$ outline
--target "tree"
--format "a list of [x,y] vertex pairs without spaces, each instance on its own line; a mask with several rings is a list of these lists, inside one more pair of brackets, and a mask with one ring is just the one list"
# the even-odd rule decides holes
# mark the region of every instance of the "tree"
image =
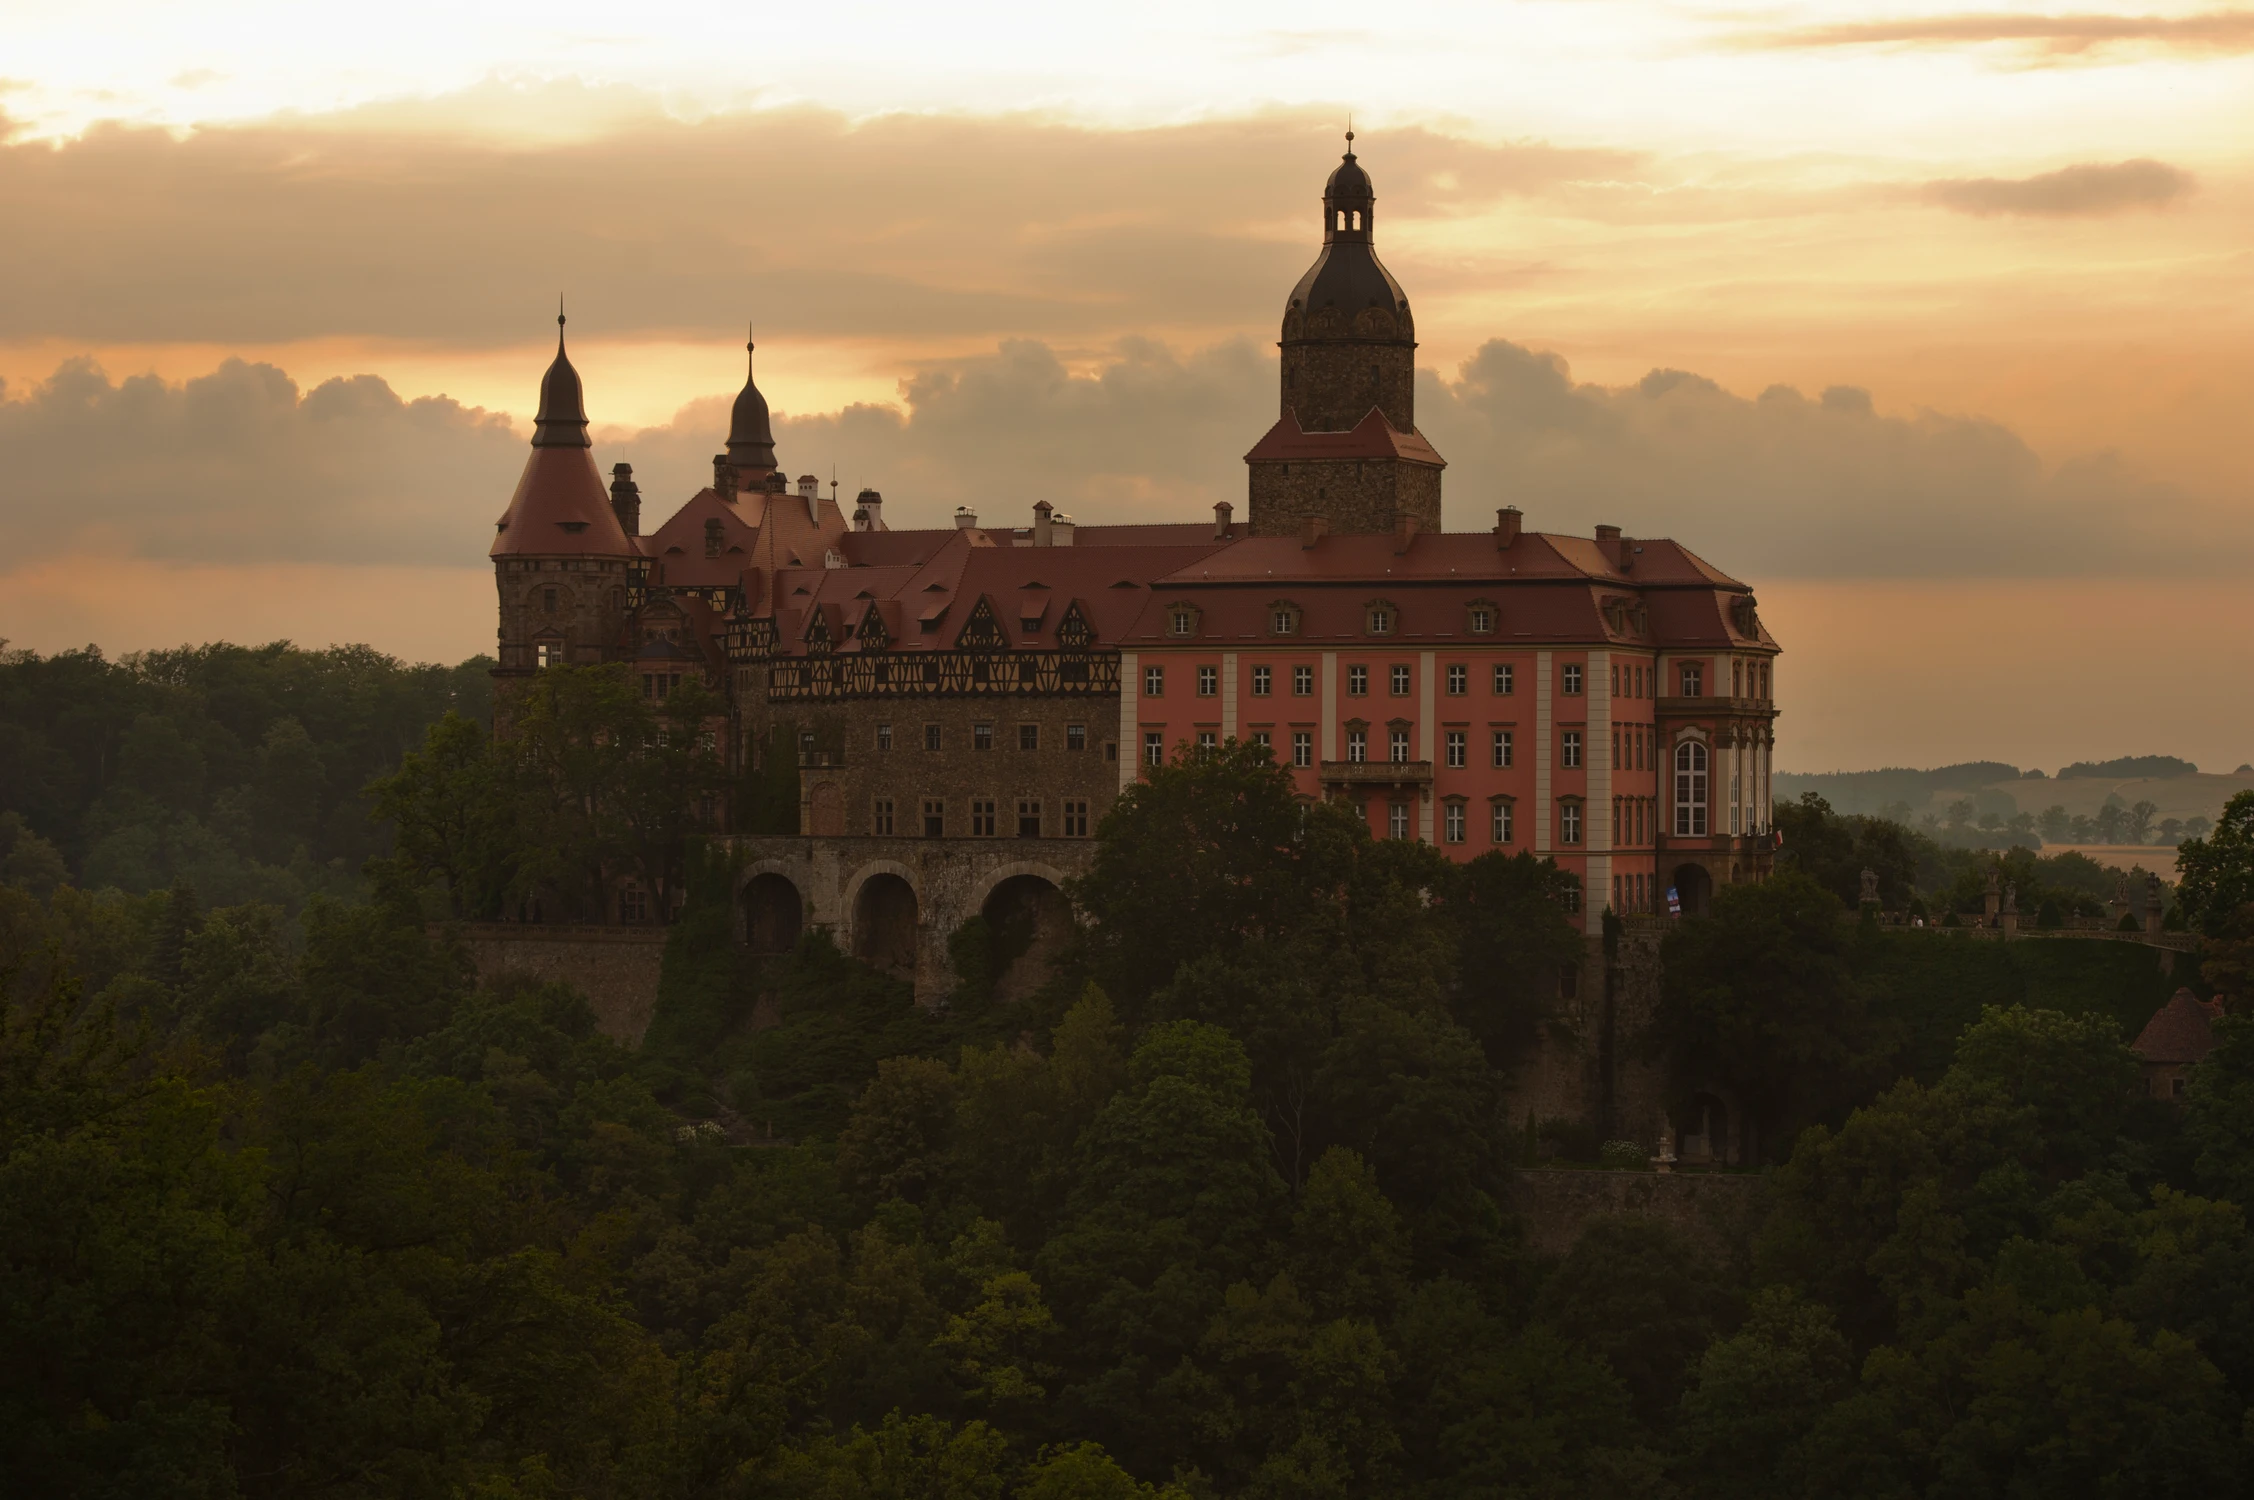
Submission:
[[2195,929],[2215,936],[2235,924],[2239,909],[2254,901],[2254,791],[2236,793],[2226,805],[2221,818],[2210,833],[2186,838],[2177,848],[2178,898]]
[[1678,1468],[1696,1496],[1783,1495],[1807,1492],[1798,1472],[1805,1462],[1799,1450],[1826,1410],[1853,1388],[1854,1357],[1827,1307],[1801,1299],[1788,1288],[1772,1287],[1755,1294],[1744,1327],[1706,1346],[1680,1405]]
[[1662,942],[1663,990],[1650,1044],[1664,1052],[1685,1091],[1714,1083],[1735,1092],[1777,1148],[1793,1127],[1837,1108],[1872,1064],[1877,1047],[1847,963],[1848,937],[1838,900],[1803,872],[1787,870],[1762,883],[1726,887],[1715,894],[1711,916],[1678,924]]
[[509,783],[506,763],[479,725],[451,711],[427,730],[421,750],[408,751],[394,771],[369,783],[373,814],[394,829],[396,856],[423,878],[442,881],[454,916],[485,919],[497,914],[512,883],[519,837],[518,788]]
[[2137,844],[2146,843],[2150,837],[2153,821],[2159,810],[2157,804],[2147,800],[2139,800],[2128,808],[2123,821],[2123,828],[2129,842]]

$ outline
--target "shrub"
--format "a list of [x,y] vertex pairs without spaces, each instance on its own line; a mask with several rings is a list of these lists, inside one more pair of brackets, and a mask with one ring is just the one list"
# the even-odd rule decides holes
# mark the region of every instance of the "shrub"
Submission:
[[2036,927],[2042,930],[2055,930],[2063,927],[2064,915],[2057,898],[2047,897],[2041,902],[2036,915]]
[[1603,1143],[1598,1153],[1598,1164],[1606,1170],[1643,1170],[1648,1166],[1649,1155],[1645,1148],[1636,1142],[1623,1140],[1611,1140]]

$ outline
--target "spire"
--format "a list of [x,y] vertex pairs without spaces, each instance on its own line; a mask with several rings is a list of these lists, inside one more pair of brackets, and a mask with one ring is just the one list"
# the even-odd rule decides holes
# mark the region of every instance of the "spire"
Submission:
[[565,352],[564,333],[565,318],[559,297],[557,353],[541,382],[541,395],[532,443],[534,447],[591,447],[581,381]]
[[745,385],[734,403],[727,447],[729,458],[741,477],[776,467],[769,408],[756,383],[753,361],[755,345],[747,324],[747,373]]

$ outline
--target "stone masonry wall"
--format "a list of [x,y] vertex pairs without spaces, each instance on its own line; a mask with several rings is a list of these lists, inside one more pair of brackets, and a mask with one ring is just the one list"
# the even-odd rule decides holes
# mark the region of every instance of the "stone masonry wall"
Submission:
[[1628,1214],[1657,1219],[1712,1255],[1726,1259],[1743,1251],[1767,1208],[1767,1178],[1739,1173],[1669,1173],[1539,1168],[1517,1171],[1514,1208],[1525,1218],[1529,1247],[1543,1255],[1563,1255],[1573,1247],[1591,1220],[1606,1215]]
[[[1119,792],[1119,700],[1116,693],[1017,697],[939,697],[831,702],[812,709],[806,723],[816,731],[816,764],[801,764],[802,832],[847,836],[881,836],[876,817],[879,800],[892,802],[892,836],[922,836],[924,801],[942,803],[946,837],[971,837],[974,800],[994,804],[994,837],[1017,837],[1020,802],[1038,805],[1042,838],[1065,837],[1064,803],[1086,803],[1090,835]],[[977,750],[977,725],[991,727],[991,749]],[[941,740],[938,751],[925,749],[927,730],[936,725]],[[834,809],[832,827],[817,825],[826,798]],[[1084,730],[1083,749],[1069,749],[1071,727]],[[1023,749],[1021,734],[1028,725],[1035,732],[1035,749]],[[890,727],[890,749],[878,748],[883,726]]]
[[1441,530],[1441,470],[1434,465],[1388,459],[1361,461],[1332,460],[1260,461],[1249,466],[1249,520],[1254,535],[1295,535],[1303,517],[1326,517],[1334,534],[1382,534],[1394,531],[1396,514],[1407,512],[1423,533]]
[[1336,341],[1287,341],[1281,347],[1282,412],[1296,415],[1304,430],[1342,431],[1352,429],[1375,405],[1399,431],[1414,429],[1414,343],[1400,340]]
[[463,935],[481,980],[491,983],[509,974],[571,985],[589,996],[601,1032],[630,1047],[638,1046],[655,1008],[666,937],[665,928],[483,923],[466,925]]

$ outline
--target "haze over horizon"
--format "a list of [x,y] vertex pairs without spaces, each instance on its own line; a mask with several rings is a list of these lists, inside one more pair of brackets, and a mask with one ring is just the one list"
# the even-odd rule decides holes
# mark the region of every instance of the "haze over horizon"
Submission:
[[936,524],[959,503],[1013,524],[1043,497],[1087,520],[1191,519],[1244,494],[1242,454],[1272,417],[1275,317],[1316,241],[1315,200],[1349,108],[1379,196],[1381,251],[1418,306],[1421,426],[1448,460],[1448,522],[1473,529],[1513,502],[1536,530],[1672,535],[1755,588],[1781,642],[1779,768],[1811,771],[1994,758],[2024,765],[2172,752],[2219,771],[2254,758],[2253,450],[2239,436],[2254,383],[2254,12],[2180,6],[2116,13],[1868,4],[1725,13],[1636,3],[1418,7],[1380,34],[1346,5],[1074,13],[990,6],[875,24],[875,11],[713,16],[692,8],[390,7],[376,32],[326,35],[265,4],[6,9],[0,104],[0,460],[0,638],[45,651],[96,641],[111,651],[216,638],[364,641],[412,658],[461,659],[491,642],[490,528],[513,484],[561,287],[603,463],[632,461],[657,518],[700,483],[740,374],[748,318],[786,466],[884,490],[896,524]]

